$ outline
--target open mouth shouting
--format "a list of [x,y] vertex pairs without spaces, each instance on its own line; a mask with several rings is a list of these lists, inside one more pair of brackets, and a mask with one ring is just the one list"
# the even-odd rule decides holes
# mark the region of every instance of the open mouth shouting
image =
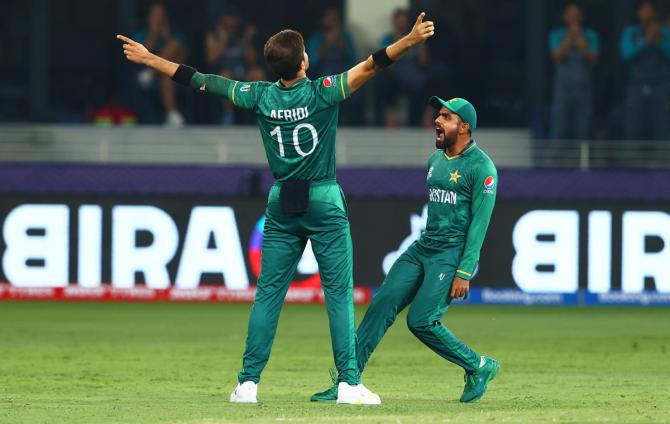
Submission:
[[435,127],[436,135],[436,143],[442,145],[444,145],[445,141],[445,133],[444,129],[439,126],[437,126]]

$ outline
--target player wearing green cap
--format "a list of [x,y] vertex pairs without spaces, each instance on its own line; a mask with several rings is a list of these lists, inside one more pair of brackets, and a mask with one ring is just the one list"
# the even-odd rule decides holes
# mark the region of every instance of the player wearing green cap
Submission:
[[[460,402],[473,402],[482,397],[489,381],[496,376],[500,364],[493,359],[479,355],[465,344],[440,322],[452,299],[467,296],[469,281],[476,271],[481,248],[495,203],[497,183],[497,171],[492,161],[477,145],[470,135],[478,123],[475,108],[466,99],[456,98],[446,101],[434,96],[429,102],[439,110],[435,123],[437,151],[429,157],[427,178],[428,192],[428,218],[425,232],[396,260],[379,291],[372,300],[357,331],[357,350],[358,368],[362,373],[369,358],[398,314],[409,305],[407,323],[411,332],[436,354],[465,369],[465,385]],[[311,401],[332,402],[337,398],[337,385],[312,396]]]
[[141,44],[121,35],[116,37],[124,41],[123,49],[128,59],[147,66],[203,93],[222,96],[239,107],[255,112],[269,164],[276,181],[269,193],[265,217],[261,269],[254,302],[251,312],[242,369],[238,375],[238,384],[230,398],[231,402],[257,403],[257,384],[269,358],[283,301],[306,244],[310,239],[319,267],[329,320],[334,359],[338,373],[338,403],[357,404],[380,404],[380,398],[362,385],[356,359],[355,324],[353,306],[353,257],[346,205],[342,192],[335,179],[335,143],[339,104],[369,80],[412,47],[434,35],[433,21],[422,21],[426,13],[420,13],[411,31],[404,37],[387,47],[379,50],[348,71],[312,81],[305,76],[309,63],[302,36],[297,31],[285,30],[270,37],[263,50],[267,65],[280,79],[275,82],[239,82],[216,75],[203,74],[190,67],[170,62],[150,53]]

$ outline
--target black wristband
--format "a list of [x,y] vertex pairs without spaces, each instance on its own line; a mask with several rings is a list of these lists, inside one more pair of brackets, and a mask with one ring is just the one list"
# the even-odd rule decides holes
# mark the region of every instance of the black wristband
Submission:
[[178,83],[184,85],[189,86],[192,78],[196,71],[195,69],[183,64],[180,64],[176,72],[172,77],[173,80]]
[[372,54],[372,58],[375,64],[381,68],[385,68],[393,64],[394,62],[388,55],[386,52],[386,46]]

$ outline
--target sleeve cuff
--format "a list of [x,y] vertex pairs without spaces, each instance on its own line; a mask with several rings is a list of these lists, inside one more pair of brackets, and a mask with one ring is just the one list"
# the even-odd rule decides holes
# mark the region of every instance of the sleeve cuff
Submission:
[[351,96],[350,95],[348,83],[348,72],[343,72],[340,79],[340,80],[343,99],[344,100]]
[[472,273],[470,273],[461,269],[457,269],[456,274],[459,277],[468,280],[472,277]]

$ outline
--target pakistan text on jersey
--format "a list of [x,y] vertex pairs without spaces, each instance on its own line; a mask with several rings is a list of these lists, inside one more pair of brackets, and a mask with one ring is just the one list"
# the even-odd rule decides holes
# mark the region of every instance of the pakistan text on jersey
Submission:
[[269,118],[280,120],[291,121],[295,121],[307,118],[309,114],[307,107],[301,107],[301,108],[282,110],[272,110]]
[[441,203],[456,204],[457,198],[457,193],[449,190],[438,189],[430,188],[429,191],[429,201],[434,202]]

